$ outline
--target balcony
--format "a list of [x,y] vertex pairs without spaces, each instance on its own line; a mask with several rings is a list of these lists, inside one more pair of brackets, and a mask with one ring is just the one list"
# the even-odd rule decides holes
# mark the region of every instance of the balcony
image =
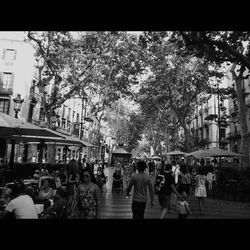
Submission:
[[224,120],[221,120],[220,123],[220,127],[222,128],[226,128],[228,126],[228,122]]
[[40,126],[41,125],[41,121],[40,120],[36,120],[32,119],[31,123],[37,126]]
[[229,132],[231,133],[228,133],[227,139],[230,140],[234,140],[240,138],[241,138],[241,136],[240,132],[235,132],[237,133],[233,132]]
[[0,87],[0,94],[11,95],[13,94],[13,89],[11,88],[3,88],[1,85]]
[[209,127],[209,123],[208,122],[204,122],[203,124],[205,128],[208,128]]
[[213,120],[217,118],[217,114],[211,114],[213,113],[209,114],[206,116],[205,116],[204,120]]
[[56,131],[66,135],[71,135],[71,133],[70,129],[66,129],[58,127],[56,127],[55,131],[56,129]]
[[233,108],[229,109],[229,113],[231,117],[233,117],[237,116],[238,112],[238,107],[236,106]]
[[228,144],[229,142],[229,140],[228,139],[223,137],[223,139],[222,137],[220,143],[224,145],[224,144]]
[[30,95],[29,99],[30,99],[32,103],[36,104],[39,100],[39,94],[35,93],[34,91],[30,91]]

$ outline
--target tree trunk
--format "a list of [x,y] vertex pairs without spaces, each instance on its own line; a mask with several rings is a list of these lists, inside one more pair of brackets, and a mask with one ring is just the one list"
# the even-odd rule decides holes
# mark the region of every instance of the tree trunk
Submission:
[[237,97],[239,112],[239,116],[241,131],[241,139],[240,152],[245,155],[247,156],[243,157],[243,166],[248,167],[250,166],[250,161],[249,163],[250,156],[249,158],[250,148],[250,135],[248,130],[247,117],[247,108],[245,102],[245,98],[244,93],[242,87],[242,81],[245,81],[240,77],[235,78],[236,86]]
[[183,127],[184,131],[185,141],[185,145],[186,151],[187,153],[191,152],[191,149],[192,143],[189,129],[187,128],[185,120],[181,122],[181,126]]
[[232,74],[233,80],[235,81],[236,85],[236,89],[237,97],[239,112],[239,117],[241,129],[241,141],[240,152],[246,156],[244,157],[243,158],[243,162],[242,160],[243,165],[248,167],[250,166],[249,162],[250,156],[249,158],[250,148],[250,135],[248,131],[247,116],[247,108],[245,102],[245,98],[242,86],[242,81],[244,81],[243,76],[244,70],[245,72],[245,67],[243,66],[240,67],[240,72],[238,76],[235,74],[236,63],[234,63],[230,71]]

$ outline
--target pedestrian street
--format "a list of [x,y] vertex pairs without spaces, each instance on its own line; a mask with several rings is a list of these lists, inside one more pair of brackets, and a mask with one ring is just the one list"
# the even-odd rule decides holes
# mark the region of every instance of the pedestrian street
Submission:
[[[208,197],[205,201],[204,211],[204,215],[199,215],[199,211],[198,204],[196,197],[192,196],[190,200],[190,208],[193,214],[188,219],[250,219],[250,203],[227,201],[213,199]],[[127,200],[125,191],[117,193],[112,192],[112,174],[115,170],[111,168],[106,168],[105,173],[108,177],[107,188],[107,192],[102,192],[102,219],[132,219],[132,211],[131,207],[132,201],[132,195]],[[152,209],[149,203],[150,199],[148,193],[148,202],[145,211],[145,219],[159,219],[161,210],[159,204],[157,195],[155,193],[154,200],[154,205]],[[173,208],[170,214],[167,215],[167,219],[177,219],[177,215]]]

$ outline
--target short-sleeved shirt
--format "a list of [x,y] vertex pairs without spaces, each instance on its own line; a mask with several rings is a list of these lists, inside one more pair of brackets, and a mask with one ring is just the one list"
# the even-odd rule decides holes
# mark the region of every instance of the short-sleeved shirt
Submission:
[[10,201],[7,206],[6,209],[6,210],[10,212],[14,212],[15,218],[18,219],[38,219],[37,211],[36,211],[33,200],[32,199],[29,195],[21,195],[16,198]]
[[[152,185],[151,181],[149,177],[149,176],[144,173],[139,173],[131,177],[130,183],[134,185],[133,197],[133,201],[142,202],[147,202],[147,189],[149,185]],[[152,189],[153,191],[153,188]]]
[[175,184],[179,183],[178,182],[178,176],[179,178],[180,171],[178,166],[173,166],[172,169],[172,173],[174,176],[175,180]]
[[149,172],[153,172],[155,170],[155,166],[154,162],[149,162],[148,166],[149,164]]
[[166,173],[165,171],[163,174],[164,178],[164,182],[161,189],[160,189],[158,193],[160,194],[171,195],[172,189],[171,185],[174,185],[175,184],[175,180],[172,174],[172,172]]
[[201,175],[199,174],[195,176],[196,184],[197,187],[201,186],[205,186],[206,179],[207,179],[205,175]]

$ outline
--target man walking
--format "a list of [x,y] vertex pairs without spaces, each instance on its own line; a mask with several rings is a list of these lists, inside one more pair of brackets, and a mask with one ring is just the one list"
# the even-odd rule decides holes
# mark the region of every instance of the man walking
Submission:
[[139,161],[137,164],[138,173],[136,175],[132,176],[129,185],[127,189],[127,198],[130,194],[132,187],[134,187],[133,195],[132,204],[133,219],[144,219],[144,215],[147,199],[147,188],[149,188],[150,195],[151,201],[151,207],[153,207],[154,192],[152,183],[148,175],[147,176],[144,172],[147,167],[146,163],[143,161]]

